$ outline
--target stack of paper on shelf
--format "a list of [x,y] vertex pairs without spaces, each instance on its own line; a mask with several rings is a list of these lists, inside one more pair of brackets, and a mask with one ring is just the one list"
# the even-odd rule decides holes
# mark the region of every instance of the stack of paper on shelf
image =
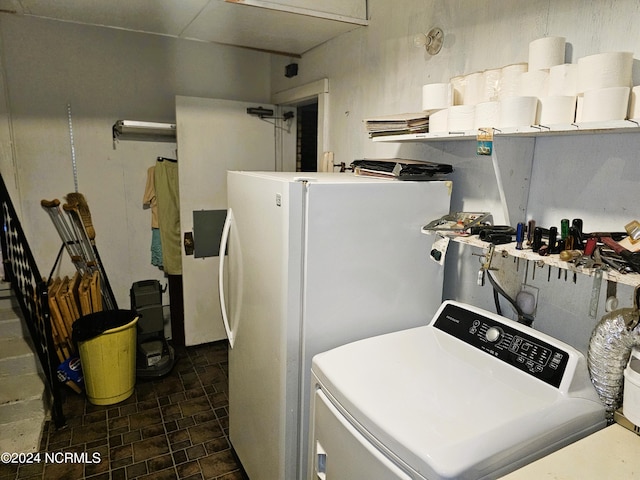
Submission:
[[446,164],[397,158],[392,158],[388,159],[370,159],[354,160],[351,164],[355,175],[370,176],[401,180],[433,180],[438,179],[444,174],[452,173],[453,169],[451,165]]
[[419,113],[408,113],[392,115],[367,119],[363,120],[370,137],[375,137],[379,136],[407,134],[422,133],[428,132],[429,128],[429,115],[424,111]]

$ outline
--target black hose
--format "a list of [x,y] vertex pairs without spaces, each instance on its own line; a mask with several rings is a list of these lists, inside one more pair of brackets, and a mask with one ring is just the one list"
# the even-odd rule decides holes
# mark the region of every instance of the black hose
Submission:
[[494,300],[496,307],[497,313],[501,315],[501,309],[499,303],[499,299],[498,294],[502,295],[508,302],[512,305],[516,312],[518,317],[517,322],[525,325],[530,326],[532,325],[534,318],[530,315],[524,313],[513,299],[498,285],[490,271],[487,271],[487,275],[491,284],[493,288],[494,296]]

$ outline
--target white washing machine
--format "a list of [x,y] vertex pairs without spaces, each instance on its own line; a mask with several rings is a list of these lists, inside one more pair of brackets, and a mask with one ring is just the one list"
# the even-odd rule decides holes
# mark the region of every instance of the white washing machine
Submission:
[[429,325],[358,341],[315,356],[312,363],[313,379],[309,474],[311,480],[476,479],[497,478],[606,426],[605,409],[590,381],[584,356],[572,347],[523,325],[487,311],[461,303],[449,301],[443,303]]

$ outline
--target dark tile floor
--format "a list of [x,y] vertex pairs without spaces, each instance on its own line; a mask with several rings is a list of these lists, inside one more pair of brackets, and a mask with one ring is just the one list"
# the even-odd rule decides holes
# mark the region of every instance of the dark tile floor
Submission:
[[77,395],[70,391],[65,400],[64,409],[68,426],[58,431],[49,421],[45,426],[40,451],[86,453],[87,460],[100,459],[97,463],[70,461],[62,463],[45,463],[16,466],[0,465],[0,480],[59,479],[127,480],[131,479],[248,480],[230,446],[228,437],[227,342],[214,342],[177,351],[178,361],[170,374],[162,379],[137,382],[134,394],[127,400],[111,406],[95,406],[88,402],[83,395]]

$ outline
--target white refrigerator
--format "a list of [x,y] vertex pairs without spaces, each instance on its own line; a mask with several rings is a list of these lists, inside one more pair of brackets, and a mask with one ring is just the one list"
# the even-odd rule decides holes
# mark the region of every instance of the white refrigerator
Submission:
[[443,267],[429,258],[434,238],[420,232],[424,224],[449,212],[452,183],[448,181],[415,182],[380,179],[339,173],[227,172],[228,210],[221,245],[219,287],[223,318],[229,341],[229,426],[231,443],[251,480],[289,480],[305,478],[307,462],[311,358],[316,354],[358,339],[427,324],[442,302]]

